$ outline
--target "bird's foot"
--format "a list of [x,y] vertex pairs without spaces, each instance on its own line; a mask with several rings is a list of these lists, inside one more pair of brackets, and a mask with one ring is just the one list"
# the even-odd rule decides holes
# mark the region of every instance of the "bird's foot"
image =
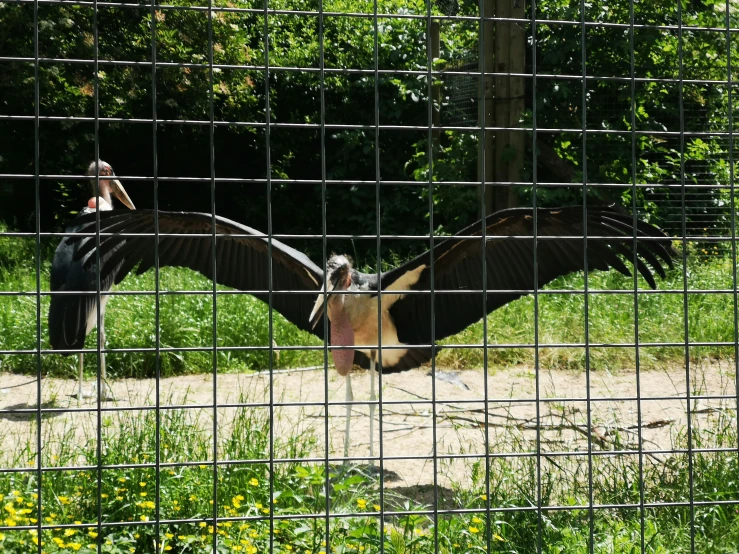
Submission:
[[99,396],[101,401],[115,401],[117,400],[113,393],[112,389],[108,383],[104,382],[102,385],[102,390]]
[[97,397],[96,392],[94,384],[87,393],[81,387],[76,394],[72,394],[71,397],[80,400],[95,398]]
[[79,400],[86,399],[95,399],[100,398],[100,401],[107,402],[116,400],[111,388],[107,383],[103,383],[102,390],[99,395],[98,392],[97,385],[93,383],[90,388],[89,393],[81,390],[76,394],[71,396]]

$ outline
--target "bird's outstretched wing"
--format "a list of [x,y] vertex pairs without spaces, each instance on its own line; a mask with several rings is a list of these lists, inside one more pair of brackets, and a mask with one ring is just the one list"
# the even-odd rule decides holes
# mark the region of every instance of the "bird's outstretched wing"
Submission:
[[[211,214],[203,213],[158,211],[159,239],[159,265],[186,267],[198,272],[222,285],[245,291],[268,303],[271,289],[273,308],[298,327],[322,338],[324,329],[322,324],[313,329],[309,324],[309,316],[315,300],[315,294],[289,294],[285,291],[308,291],[317,293],[323,281],[323,271],[304,254],[276,240],[271,239],[272,279],[270,288],[269,269],[269,240],[263,233],[222,217],[215,217],[215,257],[213,253],[213,224]],[[100,212],[100,236],[101,281],[113,274],[116,285],[136,266],[138,275],[155,266],[155,212],[151,210],[121,211]],[[89,264],[94,263],[95,237],[81,238],[75,256]],[[97,227],[95,213],[79,217],[74,223],[82,233],[94,233]]]
[[[430,265],[432,253],[434,258],[434,284],[435,339],[440,340],[461,331],[483,317],[482,289],[487,289],[486,312],[490,312],[565,274],[585,270],[583,209],[580,205],[556,209],[539,209],[537,213],[537,256],[538,282],[534,282],[534,214],[532,209],[511,209],[493,213],[485,219],[487,243],[484,250],[486,277],[485,288],[483,281],[482,221],[478,222],[459,232],[457,236],[475,236],[467,239],[453,237],[441,240],[433,249],[382,276],[382,289],[430,291],[431,279]],[[635,228],[632,215],[619,213],[609,207],[587,210],[587,271],[615,269],[624,275],[631,275],[625,262],[633,262],[635,247],[637,269],[651,287],[657,287],[650,267],[664,279],[666,266],[672,267],[673,250],[668,237],[656,227],[637,219]],[[407,344],[431,344],[431,294],[408,294],[393,303],[389,311],[395,323],[399,340]],[[481,291],[458,294],[443,291]]]

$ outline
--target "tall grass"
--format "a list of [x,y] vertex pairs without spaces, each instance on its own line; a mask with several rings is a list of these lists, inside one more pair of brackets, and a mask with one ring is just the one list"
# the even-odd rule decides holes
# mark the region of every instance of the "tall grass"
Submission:
[[[587,553],[591,538],[589,500],[613,508],[596,508],[591,516],[595,552],[640,552],[643,533],[646,552],[664,553],[690,550],[692,518],[697,552],[734,552],[739,540],[739,512],[732,503],[695,506],[669,506],[692,499],[699,503],[739,499],[739,470],[735,410],[717,410],[702,425],[693,427],[692,448],[724,448],[728,451],[646,456],[616,453],[629,447],[626,441],[615,439],[609,452],[593,457],[591,494],[586,451],[566,456],[544,455],[537,460],[533,438],[512,426],[507,450],[532,456],[491,457],[488,487],[484,461],[464,461],[468,478],[463,482],[452,482],[450,493],[439,496],[441,516],[433,518],[434,506],[410,490],[384,489],[384,506],[380,506],[380,481],[370,473],[305,461],[321,443],[309,429],[275,435],[271,448],[270,433],[279,422],[279,411],[272,421],[268,409],[241,407],[219,412],[219,433],[214,442],[212,411],[168,410],[160,412],[159,460],[166,465],[157,474],[156,412],[123,412],[103,415],[99,459],[94,420],[82,434],[78,426],[52,420],[42,420],[44,474],[40,485],[33,464],[36,448],[32,432],[20,440],[3,440],[2,465],[29,469],[0,475],[0,524],[10,528],[0,532],[0,551],[10,554],[24,554],[35,549],[38,539],[48,554],[105,552],[110,553],[210,553],[214,534],[218,534],[219,552],[342,553],[372,553],[407,554],[483,552],[489,536],[491,552],[536,552],[539,540],[545,553]],[[41,517],[45,528],[38,537],[37,530],[12,528],[37,525],[38,492],[42,497]],[[673,437],[673,449],[687,449],[687,434],[681,429]],[[384,517],[384,534],[380,528],[380,509],[404,513]],[[218,468],[214,475],[212,460],[213,443],[217,444]],[[657,506],[639,510],[642,486],[644,501]],[[535,509],[539,502],[544,507],[541,522]],[[213,514],[226,519],[212,527]],[[578,445],[568,441],[565,450],[578,450]],[[96,527],[99,512],[102,522],[114,526]],[[161,519],[158,536],[152,522]],[[62,469],[82,465],[93,469]],[[567,439],[563,430],[554,440]],[[97,473],[98,462],[107,468]]]
[[[161,376],[212,372],[213,313],[212,283],[189,269],[163,268],[161,279],[161,290],[201,290],[203,294],[171,295],[160,297],[160,338],[162,347],[201,347],[204,351],[166,352],[161,355]],[[269,366],[268,310],[265,304],[247,295],[218,295],[216,328],[219,346],[226,349],[218,353],[218,371],[261,370]],[[502,344],[534,344],[534,299],[530,295],[501,308],[487,317],[490,368],[533,363],[533,348],[497,348]],[[154,296],[113,296],[107,306],[107,348],[154,348],[156,344]],[[590,343],[633,344],[636,338],[633,294],[592,294],[588,298],[587,334]],[[539,294],[539,344],[583,344],[586,337],[584,294]],[[643,292],[637,298],[640,343],[685,342],[684,294],[672,294],[654,294]],[[688,295],[688,339],[692,342],[732,342],[734,337],[732,294],[692,293]],[[36,346],[36,301],[34,296],[0,296],[0,350],[33,350]],[[32,240],[0,237],[0,291],[36,291],[35,244]],[[727,258],[708,259],[702,257],[690,262],[687,271],[689,290],[733,289],[731,261]],[[152,377],[157,370],[154,354],[117,352],[107,356],[109,374],[114,377]],[[590,347],[590,368],[615,370],[633,368],[636,356],[634,347]],[[550,347],[539,350],[542,368],[583,369],[587,363],[585,347]],[[644,346],[639,350],[641,367],[648,368],[684,362],[685,348],[680,346]],[[323,344],[274,313],[274,340],[277,346],[319,346]],[[439,366],[466,368],[483,366],[483,348],[445,348],[437,358]],[[322,364],[322,350],[279,350],[273,361],[274,368]],[[633,290],[633,280],[613,272],[593,272],[588,279],[589,290]],[[43,355],[42,368],[48,374],[65,378],[76,375],[76,360],[55,354]],[[35,355],[0,355],[0,370],[18,373],[36,373]],[[446,339],[443,344],[482,345],[484,328],[480,321],[456,336]],[[154,290],[154,278],[152,271],[142,276],[129,276],[118,289],[124,291]],[[709,346],[689,350],[695,358],[724,358],[733,356],[733,347]],[[547,289],[581,291],[584,285],[583,276],[571,275],[553,282]],[[54,242],[42,244],[41,290],[48,290],[48,277]],[[658,284],[661,290],[683,290],[682,268],[677,268]],[[41,348],[49,348],[46,321],[49,297],[42,297]],[[97,365],[96,355],[86,356],[86,368],[92,373]],[[94,332],[86,342],[88,349],[97,346]],[[242,346],[266,348],[262,350],[228,350]],[[647,287],[640,277],[640,287]]]
[[[688,262],[688,290],[697,292],[688,294],[688,341],[693,342],[734,342],[734,298],[732,293],[715,294],[701,291],[734,289],[731,260],[727,258],[707,259]],[[588,294],[587,337],[590,343],[609,345],[590,348],[590,368],[595,369],[634,369],[636,349],[632,346],[637,339],[634,310],[634,294],[610,294],[605,292]],[[639,343],[685,343],[684,285],[681,266],[668,272],[666,279],[657,281],[659,290],[671,290],[677,293],[657,294],[648,291],[637,293]],[[544,345],[569,344],[584,344],[586,340],[585,294],[539,294],[538,341]],[[534,296],[528,296],[505,306],[494,312],[487,318],[488,345],[535,344]],[[583,370],[586,366],[586,350],[583,346],[569,347],[546,346],[540,349],[539,360],[543,368]],[[639,351],[641,368],[649,369],[684,363],[685,346],[641,346]],[[534,365],[534,348],[488,348],[488,362],[491,367],[506,367],[520,363]],[[438,365],[463,368],[483,366],[483,348],[464,349],[441,350],[437,358]],[[612,271],[607,273],[593,272],[588,277],[588,289],[606,291],[634,291],[633,279]],[[483,344],[483,325],[480,321],[455,336],[444,340],[441,344]],[[703,348],[692,347],[690,353],[695,358],[714,359],[731,358],[734,354],[734,348],[716,345]],[[573,274],[556,280],[544,290],[584,291],[584,280],[581,275]],[[641,290],[649,288],[640,276],[639,285]]]

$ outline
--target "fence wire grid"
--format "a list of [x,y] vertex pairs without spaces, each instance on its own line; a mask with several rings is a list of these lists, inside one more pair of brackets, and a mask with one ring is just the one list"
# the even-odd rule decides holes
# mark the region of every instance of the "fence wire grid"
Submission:
[[[0,379],[0,506],[0,551],[11,553],[298,552],[302,553],[603,552],[729,552],[739,545],[738,318],[733,134],[734,56],[739,28],[735,2],[675,2],[652,6],[635,2],[316,0],[169,2],[164,4],[64,0],[4,0],[0,2]],[[291,323],[274,307],[332,296],[326,288],[287,286],[280,279],[282,242],[311,258],[322,271],[333,254],[347,254],[370,281],[476,224],[456,242],[480,244],[479,274],[454,289],[435,286],[437,257],[428,257],[429,290],[413,290],[414,280],[378,294],[373,326],[388,329],[382,308],[405,298],[429,298],[430,340],[414,345],[431,355],[404,372],[352,370],[353,398],[346,396],[332,357],[340,352],[324,316],[322,339]],[[665,243],[630,231],[610,243],[632,273],[568,271],[549,285],[488,290],[489,274],[501,269],[482,249],[512,237],[529,242],[533,284],[548,270],[547,244],[578,244],[579,268],[591,269],[602,227],[589,232],[590,218],[604,208],[664,230],[677,249],[664,277],[650,258],[656,289],[640,275],[638,245]],[[83,348],[51,349],[48,310],[53,299],[95,293],[93,326],[111,333],[90,333]],[[108,181],[105,159],[138,209],[125,214],[152,213],[153,228],[102,229],[108,216],[97,210],[87,231],[73,228],[88,199],[100,207]],[[64,238],[86,238],[95,244],[85,290],[49,290],[55,249]],[[100,268],[112,237],[136,240],[152,254],[131,253],[153,269],[111,286]],[[480,299],[478,321],[440,339],[437,303],[472,294]],[[527,209],[532,231],[497,234],[480,220],[507,208]],[[237,257],[233,268],[216,260],[240,240],[262,240],[267,262],[253,269]],[[560,206],[576,206],[581,233],[552,232],[539,221]],[[209,278],[167,261],[191,248],[211,267]],[[238,270],[266,274],[267,288],[229,289]],[[384,343],[382,332],[374,346],[378,369],[406,346]],[[198,229],[173,225],[166,212],[201,212]],[[252,228],[254,233],[224,228],[222,216]],[[500,294],[516,298],[483,318]],[[345,294],[357,299],[377,293],[371,286]]]

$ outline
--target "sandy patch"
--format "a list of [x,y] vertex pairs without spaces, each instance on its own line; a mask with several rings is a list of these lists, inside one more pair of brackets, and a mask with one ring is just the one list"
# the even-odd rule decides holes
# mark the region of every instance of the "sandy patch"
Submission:
[[[440,485],[449,486],[452,481],[465,485],[470,479],[470,464],[484,456],[486,442],[493,453],[533,451],[538,430],[544,452],[587,451],[589,413],[594,450],[637,450],[640,411],[643,449],[662,457],[688,425],[688,392],[691,398],[692,426],[700,429],[717,410],[736,409],[735,365],[719,362],[691,366],[689,392],[687,388],[685,367],[640,373],[638,387],[635,371],[590,373],[589,385],[585,373],[540,370],[538,382],[532,368],[516,367],[486,376],[482,370],[444,371],[434,380],[426,368],[382,377],[381,409],[375,415],[374,456],[383,455],[384,468],[394,473],[394,479],[386,481],[388,487],[425,487],[434,482],[435,472]],[[345,419],[345,381],[332,370],[276,372],[270,382],[269,374],[219,374],[215,384],[212,374],[161,379],[159,383],[160,406],[188,410],[203,428],[199,432],[212,433],[213,403],[216,399],[219,437],[226,437],[238,403],[246,401],[253,410],[274,410],[274,434],[281,437],[311,432],[318,438],[312,458],[342,457]],[[44,415],[42,436],[52,439],[59,428],[71,428],[80,445],[96,440],[96,402],[75,400],[76,384],[73,380],[43,379],[41,390],[42,404],[55,410]],[[5,454],[16,452],[35,435],[36,384],[28,377],[0,373],[0,416]],[[369,456],[369,372],[354,372],[352,380],[355,402],[352,407],[350,457]],[[105,418],[121,408],[155,406],[156,381],[129,379],[111,383],[117,401],[102,403]],[[537,405],[542,424],[537,431]],[[328,436],[325,416],[328,408]]]

